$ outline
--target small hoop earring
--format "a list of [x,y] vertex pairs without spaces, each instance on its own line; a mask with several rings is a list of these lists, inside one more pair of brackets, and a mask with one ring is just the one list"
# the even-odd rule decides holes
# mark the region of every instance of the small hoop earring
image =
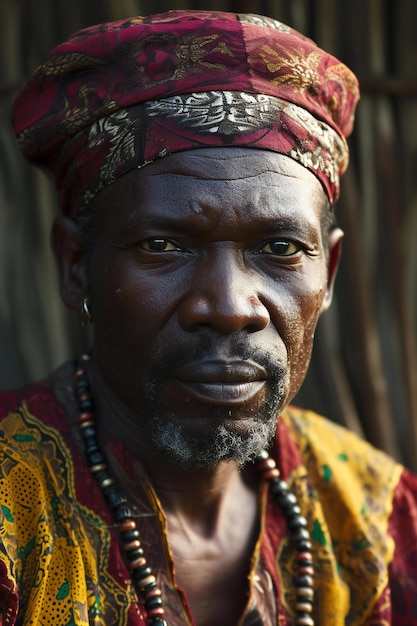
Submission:
[[88,299],[85,297],[83,300],[81,307],[80,313],[81,317],[81,322],[82,326],[85,326],[88,322],[92,323],[92,317],[91,313],[89,309]]

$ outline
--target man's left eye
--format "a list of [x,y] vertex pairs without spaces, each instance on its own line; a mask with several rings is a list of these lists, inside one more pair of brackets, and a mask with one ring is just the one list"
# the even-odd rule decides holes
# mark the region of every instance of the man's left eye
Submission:
[[166,239],[158,238],[151,238],[142,241],[138,244],[141,248],[147,251],[152,252],[168,252],[182,250],[177,245],[170,241]]
[[290,256],[297,253],[301,249],[300,245],[292,241],[288,240],[277,240],[269,242],[259,249],[259,252],[273,255],[282,256]]

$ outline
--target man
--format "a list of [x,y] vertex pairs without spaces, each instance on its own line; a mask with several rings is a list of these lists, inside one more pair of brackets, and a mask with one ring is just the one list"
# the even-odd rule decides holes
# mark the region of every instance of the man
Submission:
[[198,626],[267,625],[417,624],[416,479],[396,463],[346,431],[314,415],[288,406],[301,384],[308,366],[317,319],[330,303],[343,233],[334,224],[333,208],[348,155],[345,138],[351,130],[358,93],[356,79],[345,66],[284,24],[260,16],[177,11],[85,29],[57,48],[26,85],[14,106],[14,125],[24,155],[53,175],[61,198],[62,215],[54,223],[52,237],[64,302],[94,325],[93,353],[64,366],[47,380],[2,397],[0,500],[1,504],[0,602],[3,624],[194,624]]

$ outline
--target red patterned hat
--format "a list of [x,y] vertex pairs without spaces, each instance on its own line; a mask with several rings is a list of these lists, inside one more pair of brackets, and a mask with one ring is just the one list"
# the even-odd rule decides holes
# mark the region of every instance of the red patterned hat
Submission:
[[255,15],[200,11],[172,11],[163,14],[103,24],[82,30],[54,49],[46,62],[39,67],[16,99],[13,110],[13,122],[18,141],[25,157],[54,176],[63,211],[72,216],[94,199],[98,192],[127,171],[141,167],[165,155],[184,150],[210,146],[239,146],[268,149],[290,156],[312,171],[322,183],[332,204],[338,196],[339,178],[348,165],[348,150],[345,138],[352,130],[354,111],[359,95],[357,80],[348,68],[298,32],[275,20]]

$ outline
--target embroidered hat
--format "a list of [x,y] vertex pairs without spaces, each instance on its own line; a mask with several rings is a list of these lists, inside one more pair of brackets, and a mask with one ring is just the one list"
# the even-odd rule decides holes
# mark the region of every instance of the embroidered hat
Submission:
[[239,146],[268,149],[290,156],[312,171],[320,180],[332,204],[337,199],[340,176],[348,165],[348,149],[345,138],[352,130],[354,111],[359,95],[357,80],[347,67],[300,33],[273,19],[256,15],[201,11],[175,11],[98,25],[80,31],[55,49],[24,86],[13,106],[13,124],[22,152],[30,161],[46,170],[55,180],[64,213],[72,216],[93,200],[99,191],[126,172],[178,151],[209,146]]

